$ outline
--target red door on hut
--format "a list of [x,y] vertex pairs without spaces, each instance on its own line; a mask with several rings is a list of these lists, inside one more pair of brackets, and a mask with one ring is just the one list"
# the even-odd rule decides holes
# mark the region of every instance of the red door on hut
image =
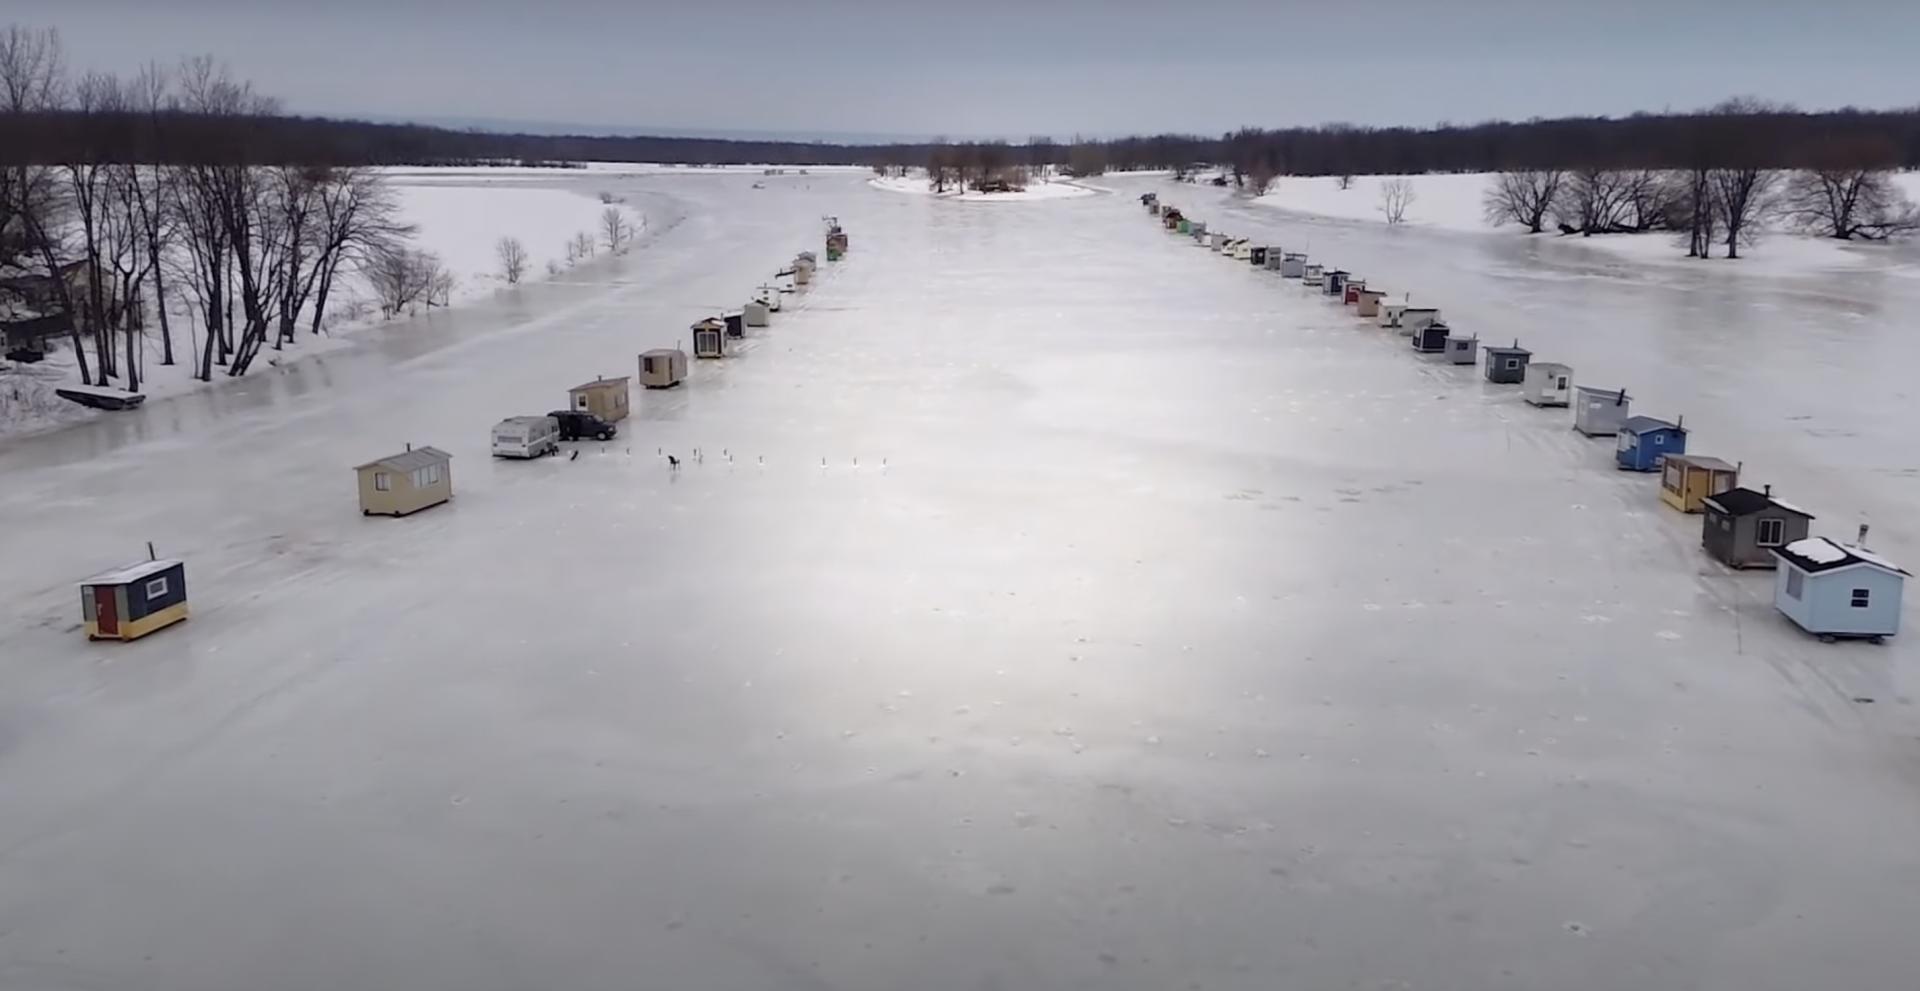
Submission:
[[119,633],[116,600],[116,586],[94,586],[92,589],[96,611],[96,622],[100,635],[117,636]]

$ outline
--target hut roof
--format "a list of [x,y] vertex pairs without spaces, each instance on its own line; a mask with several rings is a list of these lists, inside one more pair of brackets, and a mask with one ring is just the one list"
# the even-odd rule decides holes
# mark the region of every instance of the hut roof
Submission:
[[1530,351],[1524,348],[1518,347],[1517,344],[1512,346],[1484,345],[1482,349],[1491,354],[1531,355]]
[[1908,572],[1884,558],[1857,546],[1841,544],[1824,537],[1812,537],[1796,541],[1774,550],[1777,555],[1805,571],[1815,573],[1834,571],[1858,565],[1863,565],[1904,576],[1911,576]]
[[1703,469],[1717,471],[1737,471],[1737,466],[1716,457],[1692,454],[1671,455],[1667,458],[1671,462],[1687,464]]
[[80,583],[84,586],[99,585],[116,585],[129,584],[160,573],[181,565],[182,560],[169,558],[140,562],[98,574]]
[[598,378],[593,381],[571,388],[569,392],[576,392],[601,387],[616,385],[624,386],[629,380],[628,375],[611,378]]
[[1704,500],[1707,505],[1726,515],[1737,517],[1751,515],[1769,508],[1777,508],[1813,519],[1812,515],[1792,505],[1773,498],[1765,493],[1742,487],[1737,487]]
[[397,472],[409,472],[435,464],[443,464],[451,460],[451,454],[430,446],[424,446],[356,466],[355,471],[376,467],[380,467]]
[[684,352],[677,348],[655,348],[642,352],[640,357],[671,357],[677,355],[684,355]]
[[1642,434],[1662,430],[1678,429],[1676,424],[1654,417],[1636,415],[1628,417],[1621,422],[1620,428],[1622,432],[1637,434]]

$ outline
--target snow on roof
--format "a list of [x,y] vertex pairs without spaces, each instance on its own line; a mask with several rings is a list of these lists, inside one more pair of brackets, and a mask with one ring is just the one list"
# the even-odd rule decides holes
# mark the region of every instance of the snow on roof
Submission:
[[98,574],[80,583],[84,585],[115,585],[128,584],[173,568],[183,564],[179,559],[159,559],[140,562]]
[[1622,431],[1636,434],[1665,429],[1669,430],[1678,429],[1675,424],[1655,417],[1636,415],[1625,418],[1621,425]]
[[1845,552],[1866,563],[1891,571],[1908,574],[1905,570],[1884,557],[1856,545],[1843,545]]
[[600,378],[575,387],[568,391],[575,392],[600,387],[626,384],[629,380],[628,375],[611,378]]
[[1815,574],[1832,572],[1855,567],[1868,567],[1894,574],[1905,576],[1910,573],[1875,553],[1853,545],[1841,544],[1827,538],[1815,537],[1797,541],[1776,549],[1776,554],[1806,572]]
[[1847,558],[1848,552],[1833,542],[1823,537],[1811,537],[1789,543],[1780,549],[1785,552],[1800,557],[1817,564],[1831,564],[1843,561]]

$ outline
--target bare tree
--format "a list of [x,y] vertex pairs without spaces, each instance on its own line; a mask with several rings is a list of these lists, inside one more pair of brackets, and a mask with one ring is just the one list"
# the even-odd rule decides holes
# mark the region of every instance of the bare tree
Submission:
[[[68,280],[64,277],[67,248],[65,236],[67,204],[55,169],[23,162],[0,167],[0,236],[10,228],[17,230],[21,248],[34,254],[48,277],[51,301],[65,318],[80,380],[93,382],[84,348],[79,312]],[[11,24],[0,32],[0,115],[21,116],[61,109],[65,78],[64,57],[59,35],[54,30],[36,31]]]
[[1350,189],[1354,180],[1354,175],[1342,173],[1336,177],[1337,188],[1344,191]]
[[1498,173],[1483,198],[1483,213],[1489,224],[1499,225],[1511,222],[1525,226],[1529,233],[1539,234],[1565,180],[1565,173],[1560,170],[1521,170]]
[[569,263],[585,260],[594,256],[596,252],[594,237],[588,232],[582,231],[577,233],[568,246],[568,255]]
[[1384,181],[1381,185],[1379,207],[1389,225],[1399,225],[1405,220],[1406,210],[1418,199],[1412,179],[1405,177],[1397,177]]
[[632,235],[630,223],[624,210],[617,206],[608,206],[600,215],[600,237],[610,253],[619,254],[623,252]]
[[1911,233],[1920,228],[1920,213],[1890,178],[1890,168],[1897,160],[1897,152],[1889,141],[1882,139],[1830,144],[1815,151],[1807,170],[1793,174],[1786,183],[1783,201],[1785,216],[1796,227],[1811,234],[1843,240],[1881,240]]
[[394,244],[370,259],[366,274],[384,316],[393,317],[418,305],[446,305],[453,286],[453,279],[435,254]]
[[1779,177],[1779,171],[1749,166],[1711,169],[1710,176],[1718,217],[1725,232],[1726,258],[1738,258],[1739,244],[1753,242],[1761,218],[1770,206],[1772,193]]
[[1585,236],[1619,231],[1625,228],[1624,217],[1629,174],[1606,168],[1583,168],[1572,170],[1561,184],[1552,210],[1563,225],[1577,229]]
[[1709,258],[1718,227],[1719,212],[1716,187],[1713,181],[1713,169],[1705,166],[1696,166],[1676,175],[1674,201],[1680,214],[1686,218],[1688,257]]
[[368,167],[331,170],[330,180],[321,186],[316,223],[318,242],[310,319],[310,333],[319,334],[332,290],[340,273],[352,267],[368,271],[373,259],[402,245],[415,234],[415,228],[400,222],[397,202],[379,174]]
[[1672,222],[1674,201],[1672,183],[1668,174],[1656,169],[1638,169],[1623,173],[1620,195],[1621,213],[1628,228],[1635,231],[1645,231],[1668,228]]
[[500,265],[501,275],[509,285],[517,285],[525,275],[529,261],[525,245],[518,239],[510,236],[501,238],[496,244],[496,256]]

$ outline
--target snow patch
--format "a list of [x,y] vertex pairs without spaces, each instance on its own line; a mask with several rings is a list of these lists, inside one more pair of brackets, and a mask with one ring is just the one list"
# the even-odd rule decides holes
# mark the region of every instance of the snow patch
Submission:
[[983,193],[953,190],[935,194],[923,172],[915,173],[907,176],[876,177],[868,181],[871,186],[889,191],[967,202],[1021,202],[1081,197],[1095,195],[1096,190],[1065,180],[1041,179],[1031,182],[1026,189],[1005,193]]
[[1849,553],[1824,537],[1811,537],[1790,543],[1783,548],[1784,552],[1802,557],[1810,561],[1820,564],[1835,563],[1846,559]]

